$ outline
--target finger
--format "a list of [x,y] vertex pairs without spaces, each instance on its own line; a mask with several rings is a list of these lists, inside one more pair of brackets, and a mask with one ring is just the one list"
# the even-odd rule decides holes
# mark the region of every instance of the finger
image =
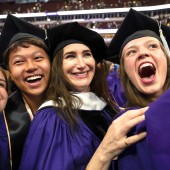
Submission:
[[129,118],[127,119],[132,119],[139,116],[144,114],[148,109],[148,107],[144,107],[144,108],[133,110],[129,110],[123,114]]
[[125,128],[131,128],[143,121],[145,120],[145,115],[141,115],[141,116],[136,117],[130,120],[125,122],[125,126],[128,126]]
[[[138,117],[127,121],[123,123],[124,122],[119,122],[121,123],[117,125],[119,125],[119,132],[122,136],[127,135],[128,132],[135,126],[141,122],[145,120],[145,116],[143,115],[139,116]],[[117,123],[119,123],[118,121]]]
[[141,140],[145,138],[147,134],[146,132],[141,132],[141,133],[131,136],[127,138],[126,137],[125,143],[126,141],[125,145],[129,145],[128,146],[140,141]]
[[[145,120],[145,115],[140,113],[143,112],[149,108],[147,107],[145,108],[144,108],[136,110],[132,110],[128,111],[123,115],[122,115],[113,121],[109,129],[112,131],[115,131],[116,134],[116,131],[119,135],[119,138],[121,135],[121,137],[126,135],[130,130],[133,127],[144,120]],[[129,114],[135,114],[133,113],[137,113],[137,115],[133,116],[129,116]],[[114,130],[117,128],[119,130]]]
[[123,122],[124,123],[141,115],[144,115],[145,111],[149,108],[147,107],[143,108],[134,110],[130,110],[126,111],[126,112],[116,119],[113,121]]

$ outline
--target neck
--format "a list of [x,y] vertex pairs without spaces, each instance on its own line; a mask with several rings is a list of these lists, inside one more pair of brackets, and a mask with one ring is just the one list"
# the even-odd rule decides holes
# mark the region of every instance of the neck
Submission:
[[44,95],[36,96],[30,96],[32,97],[28,96],[25,96],[23,95],[24,98],[30,108],[32,113],[33,113],[34,116],[40,106],[44,101],[45,96]]

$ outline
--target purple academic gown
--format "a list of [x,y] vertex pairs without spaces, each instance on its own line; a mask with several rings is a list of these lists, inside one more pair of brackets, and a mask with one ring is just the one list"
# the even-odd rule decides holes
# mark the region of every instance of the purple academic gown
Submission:
[[[30,131],[25,144],[21,163],[20,170],[84,170],[95,151],[99,145],[101,141],[85,123],[79,118],[79,131],[74,133],[74,135],[71,134],[70,129],[67,123],[60,118],[57,114],[55,108],[51,107],[47,107],[42,109],[37,112],[31,125]],[[109,125],[112,121],[112,118],[104,110],[103,113]],[[89,111],[92,112],[88,115],[91,115],[93,111]]]
[[10,170],[10,157],[9,152],[10,154],[9,150],[8,139],[6,128],[6,127],[3,115],[4,114],[0,113],[0,170]]
[[149,108],[145,115],[146,116],[145,121],[139,124],[133,129],[129,135],[131,135],[139,132],[145,130],[147,131],[147,137],[143,140],[133,145],[128,148],[119,156],[118,163],[119,170],[170,170],[170,90],[166,92],[154,102],[150,104]]
[[107,77],[107,82],[109,89],[110,93],[113,97],[116,102],[117,102],[120,107],[124,107],[126,103],[126,97],[125,97],[123,89],[121,84],[120,77],[120,76],[117,71],[113,70],[114,71],[111,71]]

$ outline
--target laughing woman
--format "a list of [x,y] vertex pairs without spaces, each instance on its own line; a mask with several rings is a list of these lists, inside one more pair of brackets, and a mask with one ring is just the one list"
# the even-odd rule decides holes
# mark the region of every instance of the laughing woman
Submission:
[[[130,112],[126,114],[116,121],[117,122],[112,123],[113,118],[119,109],[117,105],[113,102],[108,94],[108,90],[106,86],[106,73],[101,71],[97,66],[97,63],[103,59],[105,55],[106,47],[104,40],[99,34],[82,26],[77,23],[68,23],[54,28],[48,31],[49,41],[51,49],[54,53],[54,57],[52,65],[52,69],[51,80],[48,91],[48,97],[50,100],[42,105],[36,115],[32,123],[30,131],[25,145],[20,170],[53,170],[57,169],[64,170],[82,170],[86,168],[89,169],[99,169],[103,167],[106,169],[112,168],[112,159],[116,158],[118,154],[126,148],[125,141],[127,133],[131,127],[144,120],[143,114],[145,109],[133,113],[132,117]],[[146,133],[142,133],[128,138],[133,143],[145,138]]]
[[[0,41],[0,52],[2,56],[4,53],[4,61],[7,68],[10,74],[12,80],[15,85],[16,89],[9,97],[5,110],[4,116],[7,123],[7,128],[9,135],[10,156],[13,170],[18,170],[20,162],[22,151],[23,145],[27,136],[31,122],[34,116],[40,105],[44,102],[45,98],[45,93],[48,83],[50,76],[50,71],[51,67],[50,63],[50,59],[48,54],[48,50],[44,42],[45,35],[45,31],[32,25],[11,15],[8,15],[1,34]],[[34,36],[35,33],[38,36]]]
[[[170,64],[168,42],[170,46],[170,27],[163,25],[161,25],[156,21],[148,17],[143,14],[131,9],[122,24],[112,41],[109,47],[110,53],[112,50],[112,56],[118,54],[120,58],[120,62],[121,80],[127,100],[127,107],[130,111],[129,107],[133,107],[132,109],[149,106],[149,108],[145,114],[145,121],[137,125],[129,135],[138,133],[145,129],[147,132],[147,137],[143,140],[126,149],[119,157],[118,164],[118,168],[121,170],[127,169],[134,170],[151,170],[170,169],[169,159],[170,161],[170,135],[169,131],[170,127],[170,89],[169,91],[170,83]],[[162,34],[162,30],[166,38],[167,42]],[[130,25],[135,25],[135,27],[127,27]],[[123,32],[125,28],[127,32]]]

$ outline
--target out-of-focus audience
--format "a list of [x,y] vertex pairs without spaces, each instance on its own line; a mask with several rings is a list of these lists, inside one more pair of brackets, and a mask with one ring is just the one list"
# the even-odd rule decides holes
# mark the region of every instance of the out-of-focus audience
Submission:
[[[54,12],[58,11],[77,10],[96,9],[112,8],[123,7],[135,7],[153,5],[160,5],[166,3],[166,1],[164,0],[165,2],[157,0],[151,0],[150,2],[143,0],[134,0],[136,1],[130,0],[52,0],[41,2],[43,1],[36,0],[38,1],[30,1],[30,3],[21,3],[22,1],[3,2],[0,2],[0,14],[15,13],[21,13],[40,12]],[[22,2],[26,2],[28,1],[24,1]]]

